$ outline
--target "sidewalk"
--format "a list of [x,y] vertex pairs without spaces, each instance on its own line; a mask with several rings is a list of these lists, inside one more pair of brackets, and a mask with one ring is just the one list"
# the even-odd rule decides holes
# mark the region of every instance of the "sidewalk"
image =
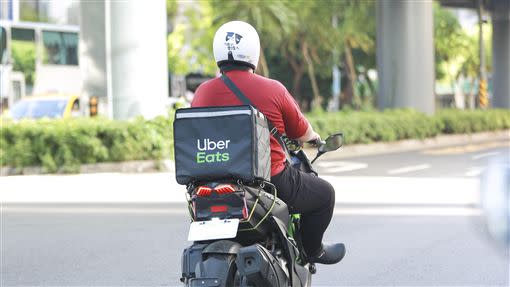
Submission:
[[[0,177],[0,202],[5,203],[185,203],[185,187],[176,183],[174,174],[170,172],[129,174],[125,173],[107,173],[68,175],[40,175]],[[414,178],[382,177],[324,176],[334,187],[336,191],[336,202],[341,204],[400,205],[433,205],[450,206],[454,205],[467,206],[477,205],[478,201],[479,180],[475,178]]]

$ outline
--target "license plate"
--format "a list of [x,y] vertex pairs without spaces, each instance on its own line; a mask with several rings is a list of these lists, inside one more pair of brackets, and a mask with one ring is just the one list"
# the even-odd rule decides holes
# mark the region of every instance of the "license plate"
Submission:
[[239,219],[228,219],[222,220],[218,219],[214,219],[209,221],[199,221],[191,223],[189,232],[188,237],[188,241],[199,241],[221,239],[225,239],[232,238],[236,237],[239,223]]

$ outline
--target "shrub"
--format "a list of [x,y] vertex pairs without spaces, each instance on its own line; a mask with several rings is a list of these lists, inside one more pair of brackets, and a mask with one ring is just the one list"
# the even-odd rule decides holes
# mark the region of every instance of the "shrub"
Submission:
[[[0,165],[13,167],[19,169],[29,166],[41,166],[44,172],[78,172],[81,164],[87,163],[110,162],[133,160],[159,160],[173,157],[173,113],[165,117],[160,117],[150,120],[139,118],[129,121],[114,121],[102,118],[62,120],[26,120],[18,122],[2,122],[0,129]],[[344,132],[346,144],[401,140],[406,139],[421,139],[443,134],[466,133],[510,129],[510,110],[463,111],[455,110],[442,110],[431,116],[409,109],[395,109],[382,112],[364,112],[346,111],[331,113],[315,111],[307,116],[313,126],[323,137],[338,132]]]
[[79,171],[80,164],[89,163],[152,159],[156,160],[171,157],[171,120],[164,117],[148,121],[138,119],[131,121],[113,121],[105,119],[42,120],[37,121],[26,120],[15,123],[9,122],[2,123],[0,138],[0,164],[20,169],[27,166],[41,166],[45,172],[74,172]]
[[407,139],[422,139],[435,136],[439,134],[453,134],[510,129],[510,110],[504,110],[500,109],[467,111],[455,110],[442,110],[431,116],[409,109],[394,109],[381,112],[360,112],[346,111],[331,113],[313,113],[308,115],[309,120],[319,134],[323,137],[340,131],[345,134],[345,144],[360,143],[366,143],[382,141],[391,141]]

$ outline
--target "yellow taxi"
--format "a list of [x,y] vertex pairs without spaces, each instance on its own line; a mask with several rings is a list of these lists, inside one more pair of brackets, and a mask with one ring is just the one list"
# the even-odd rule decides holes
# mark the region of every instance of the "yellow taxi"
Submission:
[[37,95],[25,97],[13,104],[11,108],[7,111],[4,117],[14,120],[18,120],[27,118],[31,119],[50,118],[55,118],[53,119],[61,118],[63,119],[77,117],[81,115],[80,102],[78,96],[66,94],[44,94],[42,95]]

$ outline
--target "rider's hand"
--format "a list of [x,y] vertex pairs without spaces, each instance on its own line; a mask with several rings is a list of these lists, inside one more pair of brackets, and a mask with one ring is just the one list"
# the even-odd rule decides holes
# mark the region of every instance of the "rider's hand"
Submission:
[[297,151],[302,148],[302,144],[298,141],[296,140],[292,140],[285,136],[282,138],[286,145],[288,150],[293,151]]
[[315,132],[313,132],[313,134],[311,138],[312,139],[306,142],[314,146],[318,146],[321,141],[321,138],[319,134]]

